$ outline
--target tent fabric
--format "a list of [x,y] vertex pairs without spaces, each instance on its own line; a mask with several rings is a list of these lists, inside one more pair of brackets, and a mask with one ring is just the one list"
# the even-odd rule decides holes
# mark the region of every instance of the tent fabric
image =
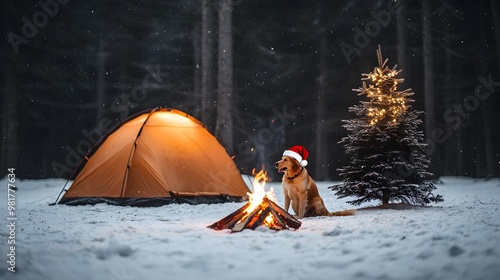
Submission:
[[58,203],[72,205],[106,203],[120,205],[143,206],[155,206],[182,202],[194,204],[205,203],[217,203],[233,201],[245,201],[249,190],[232,160],[218,141],[198,120],[178,110],[160,108],[132,117],[120,126],[111,131],[85,159],[85,162],[68,191]]

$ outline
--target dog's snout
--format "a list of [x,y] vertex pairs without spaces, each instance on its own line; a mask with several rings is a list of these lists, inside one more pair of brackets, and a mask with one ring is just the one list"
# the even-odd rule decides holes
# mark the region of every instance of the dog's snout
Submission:
[[275,166],[277,169],[278,165],[279,162],[275,162]]

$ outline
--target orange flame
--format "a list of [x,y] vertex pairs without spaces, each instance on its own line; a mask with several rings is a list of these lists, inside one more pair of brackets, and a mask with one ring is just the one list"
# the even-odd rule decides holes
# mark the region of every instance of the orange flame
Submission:
[[[253,188],[253,193],[246,193],[249,197],[249,206],[245,210],[246,215],[248,215],[256,209],[263,201],[264,197],[276,203],[276,197],[272,186],[269,191],[265,191],[265,186],[268,179],[267,173],[264,169],[256,173],[255,167],[252,171],[252,175],[254,175]],[[272,228],[277,227],[277,223],[272,214],[273,213],[269,213],[263,222],[263,225],[268,226],[266,227]]]
[[272,213],[269,213],[263,222],[264,225],[272,229],[273,228],[279,228],[278,224]]
[[253,182],[253,193],[247,193],[249,200],[249,207],[244,211],[248,214],[255,210],[263,201],[263,198],[266,197],[275,203],[276,199],[272,186],[269,191],[265,192],[265,185],[268,180],[267,172],[264,169],[255,174],[256,170],[255,171],[255,167],[252,171],[252,175],[256,175]]

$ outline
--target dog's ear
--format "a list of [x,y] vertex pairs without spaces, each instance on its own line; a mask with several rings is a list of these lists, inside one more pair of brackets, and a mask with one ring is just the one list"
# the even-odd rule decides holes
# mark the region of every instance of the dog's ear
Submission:
[[294,174],[300,170],[301,166],[299,162],[295,159],[294,158],[290,158],[291,164],[292,162],[292,166],[291,168],[292,174]]

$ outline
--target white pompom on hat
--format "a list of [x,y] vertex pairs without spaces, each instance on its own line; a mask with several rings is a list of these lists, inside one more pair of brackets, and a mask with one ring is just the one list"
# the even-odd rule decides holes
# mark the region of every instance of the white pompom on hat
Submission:
[[295,159],[299,162],[301,166],[307,166],[308,162],[307,160],[308,156],[308,152],[305,147],[298,145],[297,146],[293,146],[293,147],[283,152],[283,156],[289,156]]

